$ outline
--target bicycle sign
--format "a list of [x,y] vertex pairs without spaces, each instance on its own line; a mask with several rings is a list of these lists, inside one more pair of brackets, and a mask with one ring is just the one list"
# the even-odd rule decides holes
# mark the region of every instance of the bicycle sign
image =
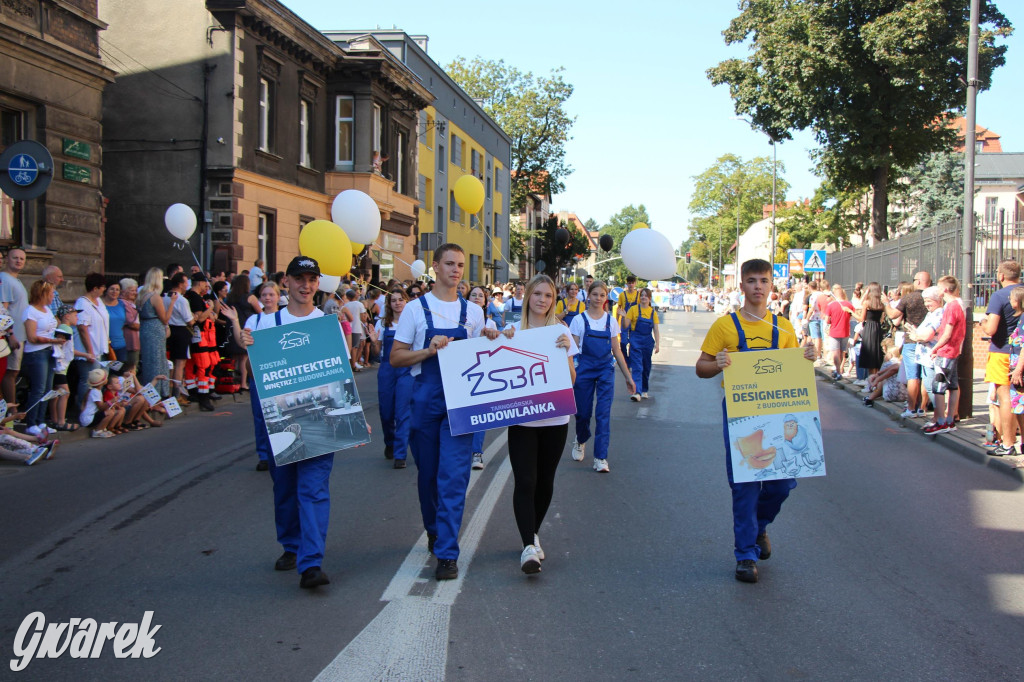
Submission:
[[38,176],[38,165],[33,157],[23,153],[15,155],[8,168],[8,173],[14,183],[20,186],[27,186],[33,183]]

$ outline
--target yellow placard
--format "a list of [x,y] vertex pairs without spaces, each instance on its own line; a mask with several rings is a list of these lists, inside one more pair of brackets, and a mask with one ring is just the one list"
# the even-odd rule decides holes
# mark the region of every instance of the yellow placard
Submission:
[[802,348],[776,350],[756,351],[730,354],[731,364],[724,371],[724,386],[728,417],[733,418],[801,411],[814,411],[818,410],[813,364],[804,358]]

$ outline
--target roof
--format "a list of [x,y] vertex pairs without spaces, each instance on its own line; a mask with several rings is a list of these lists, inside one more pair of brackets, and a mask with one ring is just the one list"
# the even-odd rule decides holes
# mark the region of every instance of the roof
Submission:
[[975,181],[1011,180],[1019,182],[1024,179],[1024,152],[1005,152],[1003,153],[983,153],[975,155]]
[[[982,151],[985,153],[1001,153],[1002,151],[1000,140],[1000,135],[980,125],[975,125],[976,140],[983,142]],[[963,145],[962,141],[965,137],[966,124],[966,120],[962,115],[952,120],[949,125],[956,129],[958,137],[961,141],[958,144],[956,150],[963,152]]]

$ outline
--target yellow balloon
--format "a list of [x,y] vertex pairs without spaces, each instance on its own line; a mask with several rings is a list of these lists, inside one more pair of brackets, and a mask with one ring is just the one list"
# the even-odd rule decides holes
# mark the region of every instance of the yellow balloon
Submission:
[[455,184],[453,188],[455,199],[460,208],[469,213],[474,214],[478,213],[483,206],[485,197],[484,187],[480,180],[474,176],[470,175],[463,175]]
[[642,229],[649,229],[649,225],[645,223],[641,222],[637,222],[632,226],[631,231],[633,230]]
[[352,266],[352,246],[349,239],[340,226],[326,220],[315,220],[304,226],[299,236],[299,249],[301,254],[317,260],[322,274],[337,276],[342,276],[348,274]]
[[359,244],[354,242],[350,242],[351,244],[352,252],[353,256],[359,255],[363,250],[366,246],[363,244]]

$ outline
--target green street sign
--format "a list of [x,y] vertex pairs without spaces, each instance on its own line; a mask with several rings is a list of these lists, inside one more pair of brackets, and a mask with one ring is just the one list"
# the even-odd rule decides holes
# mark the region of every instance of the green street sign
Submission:
[[91,169],[74,164],[63,163],[63,179],[74,182],[89,183],[91,178]]
[[91,147],[88,143],[68,138],[62,138],[62,153],[66,156],[87,160],[91,160]]

